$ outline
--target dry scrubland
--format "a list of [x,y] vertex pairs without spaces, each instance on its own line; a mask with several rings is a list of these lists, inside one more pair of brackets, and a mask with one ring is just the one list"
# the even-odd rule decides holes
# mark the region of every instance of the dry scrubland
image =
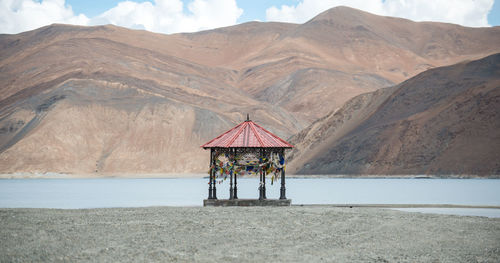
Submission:
[[367,261],[372,262],[500,262],[500,219],[412,213],[370,208],[295,207],[279,208],[252,208],[153,207],[149,208],[130,208],[75,210],[33,209],[0,209],[0,216],[0,262],[51,261],[85,261],[100,262],[145,261],[216,262],[226,261],[241,262],[319,262]]

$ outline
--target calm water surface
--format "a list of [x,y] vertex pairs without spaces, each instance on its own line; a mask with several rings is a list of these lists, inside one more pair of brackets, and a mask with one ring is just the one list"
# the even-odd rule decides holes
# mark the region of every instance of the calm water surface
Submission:
[[[144,206],[200,206],[208,193],[208,179],[197,178],[191,179],[104,179],[10,179],[0,180],[0,207],[61,208],[137,207]],[[287,197],[292,199],[292,204],[448,204],[477,205],[489,205],[500,206],[500,180],[496,179],[354,179],[320,178],[309,179],[289,178],[287,182]],[[238,180],[238,198],[258,198],[258,179],[252,178],[243,178]],[[271,185],[268,179],[267,186],[267,198],[279,198],[279,184]],[[218,198],[228,198],[228,180],[218,185]],[[419,212],[436,212],[438,209],[413,209]],[[485,209],[491,212],[495,210],[500,217],[500,209]],[[453,210],[453,214],[464,214]]]

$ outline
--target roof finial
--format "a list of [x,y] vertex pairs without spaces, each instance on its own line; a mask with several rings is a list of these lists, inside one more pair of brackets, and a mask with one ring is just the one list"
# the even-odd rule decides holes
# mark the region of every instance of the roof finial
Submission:
[[247,115],[247,119],[246,120],[247,122],[250,121],[248,112]]

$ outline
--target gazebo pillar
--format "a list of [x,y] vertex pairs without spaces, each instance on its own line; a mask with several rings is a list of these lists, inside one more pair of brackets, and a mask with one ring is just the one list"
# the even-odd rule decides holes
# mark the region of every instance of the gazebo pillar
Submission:
[[234,182],[233,195],[233,199],[238,199],[237,192],[237,174],[234,174]]
[[[234,195],[233,180],[233,172],[231,169],[230,174],[230,180],[229,195],[229,199],[234,199]],[[234,161],[233,160],[232,155],[232,149],[229,149],[229,153],[228,154],[230,162]]]
[[281,182],[280,195],[280,199],[286,199],[286,195],[285,178],[285,171],[283,168],[281,171]]
[[[286,195],[285,178],[285,162],[281,170],[281,182],[280,195],[280,199],[286,199]],[[284,149],[282,149],[281,152],[282,157],[285,158],[284,151]]]
[[[263,182],[262,186],[263,195],[263,199],[267,199],[266,192],[266,181],[267,169],[268,167],[266,165],[266,169],[263,170]],[[264,148],[263,153],[263,157],[266,158],[267,163],[269,163],[269,158],[268,154]]]
[[[234,182],[233,195],[233,199],[238,199],[237,194],[237,173],[233,173],[234,175]],[[234,156],[236,159],[237,150],[238,149],[233,149]]]
[[233,173],[231,170],[230,175],[230,180],[229,195],[229,199],[234,199],[234,195],[233,180]]
[[209,179],[209,186],[208,199],[213,199],[213,194],[212,190],[213,190],[212,186],[213,182],[213,170],[215,169],[212,169],[213,159],[213,153],[214,151],[211,147],[210,152],[210,162]]
[[217,199],[216,190],[216,182],[215,178],[216,172],[216,168],[215,170],[216,165],[215,150],[213,149],[212,148],[213,152],[212,164],[214,168],[213,170],[212,168],[212,199]]
[[259,172],[260,176],[259,187],[259,200],[263,200],[264,199],[263,188],[263,170],[261,165],[262,163],[263,154],[263,150],[261,148],[259,151]]
[[233,173],[232,171],[229,175],[229,199],[234,199],[234,195],[233,182]]
[[217,195],[216,191],[217,193],[216,189],[216,185],[215,174],[214,177],[213,182],[212,195],[212,199],[217,199]]
[[263,182],[262,189],[263,195],[263,199],[267,199],[266,194],[266,188],[265,183],[266,185],[266,180],[265,175],[266,177],[266,171],[263,171]]
[[258,186],[259,192],[259,200],[263,200],[262,184],[262,173],[263,175],[262,169],[259,173],[260,177],[259,178],[259,188]]

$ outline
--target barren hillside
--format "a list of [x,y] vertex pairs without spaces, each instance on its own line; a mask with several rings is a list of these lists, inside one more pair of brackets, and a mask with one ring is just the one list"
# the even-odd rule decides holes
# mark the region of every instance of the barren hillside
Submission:
[[450,24],[413,22],[408,20],[377,16],[346,7],[338,7],[325,12],[305,24],[269,23],[254,22],[197,33],[166,35],[111,26],[84,27],[63,25],[53,25],[15,35],[0,35],[0,171],[55,172],[89,173],[94,172],[198,172],[206,170],[208,154],[199,148],[201,144],[243,120],[246,113],[255,121],[282,137],[286,138],[300,131],[318,118],[341,106],[354,96],[393,85],[430,68],[480,57],[500,51],[500,28],[468,28]]
[[371,174],[394,175],[409,174],[468,175],[480,175],[487,176],[500,174],[500,79],[500,53],[479,60],[461,63],[451,66],[433,69],[420,74],[396,86],[357,96],[346,103],[340,110],[332,112],[302,131],[291,140],[297,146],[290,155],[289,171],[306,174]]

